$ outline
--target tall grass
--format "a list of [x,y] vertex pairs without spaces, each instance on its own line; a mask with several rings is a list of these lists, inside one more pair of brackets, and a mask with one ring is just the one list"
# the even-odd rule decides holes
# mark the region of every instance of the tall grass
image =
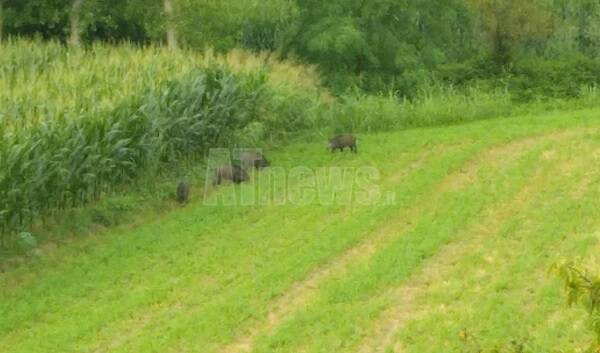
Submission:
[[423,127],[455,124],[478,120],[521,115],[554,110],[571,110],[591,108],[600,106],[600,93],[595,86],[587,86],[581,87],[580,98],[568,99],[537,100],[524,103],[516,104],[514,95],[506,90],[490,90],[477,87],[469,87],[461,89],[445,86],[420,91],[414,100],[400,100],[392,93],[385,95],[370,95],[358,93],[348,94],[341,97],[337,103],[332,105],[325,118],[326,124],[336,131],[374,132],[415,127]]
[[[286,129],[306,129],[312,123],[308,116],[319,95],[317,83],[308,84],[311,70],[288,64],[278,64],[265,57],[252,57],[239,52],[223,57],[182,52],[178,54],[168,53],[159,48],[139,49],[127,46],[115,48],[99,45],[85,51],[71,51],[57,44],[45,44],[17,41],[2,46],[3,57],[0,61],[0,98],[2,121],[0,148],[0,237],[4,245],[19,232],[28,229],[38,216],[51,215],[66,208],[80,206],[98,198],[104,191],[133,180],[141,173],[159,173],[165,163],[202,157],[209,147],[241,145],[263,140],[268,136],[285,133]],[[296,72],[298,81],[280,79],[280,71],[290,78],[290,72]]]

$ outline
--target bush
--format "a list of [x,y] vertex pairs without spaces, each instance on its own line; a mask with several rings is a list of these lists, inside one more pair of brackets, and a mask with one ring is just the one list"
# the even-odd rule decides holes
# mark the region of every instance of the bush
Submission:
[[434,76],[443,85],[454,85],[461,88],[477,86],[481,88],[486,87],[492,90],[502,90],[510,93],[513,101],[517,103],[526,103],[536,101],[556,99],[569,99],[583,97],[584,87],[594,87],[600,84],[600,62],[584,56],[573,56],[573,57],[548,60],[537,58],[527,58],[517,61],[509,68],[499,71],[485,59],[462,63],[442,65],[435,71]]
[[536,59],[531,59],[518,62],[513,67],[507,80],[507,85],[508,89],[518,101],[527,101],[552,98],[571,98],[580,97],[582,87],[596,85],[600,84],[600,62],[583,56],[578,56],[571,58],[551,61]]

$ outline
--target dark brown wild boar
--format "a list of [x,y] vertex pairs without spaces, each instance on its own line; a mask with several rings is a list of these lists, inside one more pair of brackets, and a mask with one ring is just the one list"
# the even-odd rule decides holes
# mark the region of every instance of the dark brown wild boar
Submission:
[[225,166],[220,166],[216,168],[215,173],[215,179],[212,185],[218,185],[224,180],[228,180],[238,184],[249,179],[248,175],[244,169],[239,166],[223,165]]
[[177,200],[178,202],[183,204],[188,202],[189,198],[190,187],[188,183],[184,181],[181,181],[178,186],[177,191]]
[[261,169],[269,166],[269,163],[265,156],[261,153],[256,151],[245,151],[240,154],[240,163],[243,168],[252,168]]
[[352,152],[357,153],[357,142],[356,137],[350,134],[342,134],[333,137],[329,139],[329,143],[327,148],[333,153],[337,148],[342,152],[348,146]]

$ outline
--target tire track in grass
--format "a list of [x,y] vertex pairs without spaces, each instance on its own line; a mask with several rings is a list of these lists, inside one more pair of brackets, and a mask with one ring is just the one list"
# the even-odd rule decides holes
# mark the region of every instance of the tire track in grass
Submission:
[[420,153],[418,155],[409,165],[406,169],[402,169],[392,175],[388,179],[392,184],[396,184],[400,183],[414,171],[419,168],[429,159],[434,156],[442,154],[447,153],[449,148],[455,149],[456,148],[466,147],[466,146],[471,143],[461,142],[449,146],[445,144],[433,146],[432,148],[426,149]]
[[427,291],[430,283],[443,282],[451,273],[456,262],[479,247],[482,241],[491,236],[505,223],[513,216],[526,209],[535,197],[536,194],[549,185],[548,174],[572,163],[572,161],[563,161],[561,166],[556,164],[556,156],[543,153],[542,157],[543,163],[551,163],[544,169],[539,167],[530,180],[514,197],[499,204],[490,209],[482,222],[471,226],[466,232],[467,236],[458,241],[448,244],[432,258],[428,259],[420,271],[411,276],[404,285],[390,290],[384,294],[394,305],[380,315],[373,333],[364,340],[357,351],[361,353],[394,352],[403,352],[404,350],[400,343],[393,344],[396,334],[407,322],[418,319],[428,314],[431,309],[416,308],[415,299]]
[[[251,350],[258,335],[267,335],[280,325],[283,320],[294,312],[303,307],[317,294],[319,287],[331,277],[343,275],[353,264],[364,263],[396,236],[409,230],[413,225],[404,221],[413,219],[423,212],[426,208],[436,204],[435,200],[445,192],[462,187],[469,183],[461,183],[464,178],[473,178],[479,170],[483,162],[491,162],[499,167],[507,165],[524,154],[535,145],[546,140],[558,140],[574,136],[574,132],[561,133],[529,137],[511,142],[505,145],[495,146],[478,154],[472,159],[467,161],[460,170],[447,176],[428,194],[414,207],[410,207],[395,217],[395,221],[377,229],[374,235],[367,236],[365,241],[347,251],[324,267],[315,271],[304,280],[293,285],[291,289],[276,302],[268,313],[266,321],[238,338],[231,344],[222,349],[221,353],[230,353],[247,352]],[[438,154],[434,151],[426,151],[414,161],[410,168],[419,168],[428,157]],[[400,179],[396,174],[389,179],[396,182]],[[409,173],[401,173],[403,177]]]

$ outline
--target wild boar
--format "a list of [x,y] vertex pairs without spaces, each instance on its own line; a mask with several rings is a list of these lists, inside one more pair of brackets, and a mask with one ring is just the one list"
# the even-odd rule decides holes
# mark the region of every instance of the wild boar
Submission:
[[240,163],[243,168],[252,168],[261,169],[269,166],[269,163],[265,156],[261,153],[256,151],[245,151],[240,154]]
[[239,166],[224,165],[216,168],[215,173],[215,178],[213,184],[216,185],[220,184],[224,180],[229,180],[237,184],[248,180],[249,177],[245,170]]
[[341,151],[348,147],[355,153],[357,153],[357,141],[356,137],[350,134],[342,134],[333,137],[329,139],[329,141],[327,149],[333,152],[337,149]]
[[177,201],[182,204],[187,203],[189,199],[190,187],[188,183],[184,181],[181,181],[178,186],[177,189]]

